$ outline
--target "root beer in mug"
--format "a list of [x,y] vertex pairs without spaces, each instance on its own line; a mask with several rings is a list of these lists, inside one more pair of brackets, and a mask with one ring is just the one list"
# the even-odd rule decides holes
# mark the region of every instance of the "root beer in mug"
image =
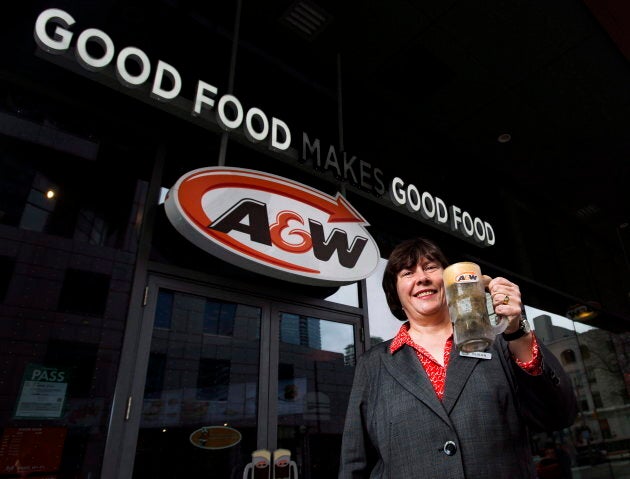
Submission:
[[497,334],[503,332],[507,326],[507,318],[503,318],[496,326],[491,322],[487,308],[486,301],[485,289],[480,268],[475,262],[460,262],[451,265],[444,269],[443,277],[446,293],[447,304],[454,331],[454,342],[458,350],[467,353],[485,351],[493,342]]

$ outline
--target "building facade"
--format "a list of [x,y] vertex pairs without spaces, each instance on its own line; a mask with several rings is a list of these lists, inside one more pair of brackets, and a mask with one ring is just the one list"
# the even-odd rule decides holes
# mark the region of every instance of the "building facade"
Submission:
[[[184,2],[61,2],[22,3],[2,34],[8,51],[1,74],[0,144],[0,477],[78,478],[246,477],[256,452],[287,450],[301,478],[335,478],[346,406],[357,357],[374,343],[391,338],[399,324],[378,301],[381,266],[393,244],[414,234],[435,237],[452,257],[475,258],[490,275],[510,275],[494,265],[495,229],[476,205],[451,202],[385,175],[385,162],[351,154],[344,146],[337,91],[343,77],[336,58],[311,56],[306,46],[286,45],[260,47],[246,35],[251,16],[241,15],[239,2],[204,7]],[[186,236],[166,210],[179,180],[195,170],[204,169],[285,179],[284,187],[310,189],[325,198],[346,198],[350,212],[365,219],[381,257],[360,280],[349,275],[361,265],[346,235],[311,221],[311,235],[323,235],[318,258],[340,257],[349,279],[330,277],[320,282],[280,274],[236,253],[223,257],[201,247],[196,232]],[[584,477],[604,463],[610,477],[620,477],[630,449],[628,333],[595,328],[583,332],[553,329],[550,319],[535,326],[572,376],[581,406],[579,421],[569,429],[531,440],[537,453],[550,438],[571,449],[575,477]],[[252,236],[261,232],[254,223],[263,200],[254,195],[225,209],[225,219],[248,206],[248,213],[232,221],[232,227]],[[550,295],[550,289],[538,284],[531,297]]]

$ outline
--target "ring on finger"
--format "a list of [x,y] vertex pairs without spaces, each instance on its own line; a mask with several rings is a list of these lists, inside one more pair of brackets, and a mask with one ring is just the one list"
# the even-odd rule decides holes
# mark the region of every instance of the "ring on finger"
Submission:
[[509,303],[510,299],[508,295],[505,295],[505,296],[502,301],[503,306],[504,305],[507,305]]

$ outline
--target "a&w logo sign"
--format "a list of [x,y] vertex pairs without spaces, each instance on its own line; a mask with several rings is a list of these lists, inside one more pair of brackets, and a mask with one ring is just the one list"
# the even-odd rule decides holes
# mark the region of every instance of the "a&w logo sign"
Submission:
[[274,277],[316,285],[339,285],[358,281],[370,275],[377,266],[379,255],[378,247],[365,228],[369,223],[339,194],[333,197],[305,185],[270,174],[248,169],[217,167],[209,167],[192,171],[182,176],[170,190],[165,201],[165,210],[169,219],[178,231],[200,248],[238,266]]

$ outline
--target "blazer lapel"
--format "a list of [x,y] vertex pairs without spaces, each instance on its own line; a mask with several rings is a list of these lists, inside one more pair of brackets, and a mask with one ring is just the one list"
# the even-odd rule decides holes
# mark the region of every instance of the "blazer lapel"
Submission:
[[439,400],[425,371],[415,353],[411,347],[405,346],[392,355],[387,351],[383,358],[384,365],[389,374],[393,377],[407,390],[415,396],[447,423],[450,424],[448,416],[442,404]]
[[455,346],[453,346],[449,360],[446,377],[445,390],[442,403],[447,413],[450,414],[472,372],[481,359],[460,356]]

